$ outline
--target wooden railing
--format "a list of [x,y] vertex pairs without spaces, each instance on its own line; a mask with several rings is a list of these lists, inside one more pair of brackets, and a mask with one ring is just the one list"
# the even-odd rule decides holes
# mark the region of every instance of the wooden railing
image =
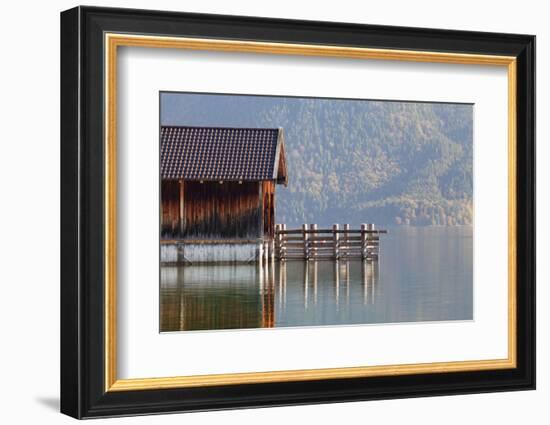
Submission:
[[344,224],[342,230],[337,223],[330,229],[318,229],[316,224],[304,224],[301,229],[287,229],[285,224],[278,224],[275,229],[274,246],[275,257],[280,260],[302,259],[301,260],[318,259],[345,259],[360,258],[364,260],[373,260],[378,259],[379,254],[380,234],[384,234],[388,231],[375,229],[373,224],[362,224],[360,229],[350,229],[349,224]]

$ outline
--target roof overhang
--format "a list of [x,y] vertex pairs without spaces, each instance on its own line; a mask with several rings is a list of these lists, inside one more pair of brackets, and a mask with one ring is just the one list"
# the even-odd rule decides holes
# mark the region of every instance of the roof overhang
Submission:
[[286,187],[288,185],[288,181],[287,166],[285,149],[284,142],[284,133],[283,128],[279,128],[275,157],[273,174],[273,178],[277,184],[282,184]]

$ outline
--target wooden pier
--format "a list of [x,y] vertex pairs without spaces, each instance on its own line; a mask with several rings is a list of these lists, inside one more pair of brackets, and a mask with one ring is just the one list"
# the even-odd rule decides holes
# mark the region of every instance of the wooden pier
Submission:
[[303,224],[301,229],[287,229],[285,224],[277,224],[275,228],[274,243],[272,248],[274,257],[279,260],[335,260],[359,258],[363,260],[378,260],[379,253],[380,235],[388,231],[375,229],[374,224],[362,224],[360,229],[351,229],[349,224],[344,224],[342,229],[339,224],[335,224],[329,229],[319,229],[316,224]]

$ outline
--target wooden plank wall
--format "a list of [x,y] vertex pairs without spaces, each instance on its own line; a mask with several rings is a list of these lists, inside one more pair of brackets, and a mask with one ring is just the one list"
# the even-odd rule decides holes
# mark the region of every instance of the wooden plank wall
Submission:
[[180,216],[179,209],[180,211],[179,202],[179,181],[163,181],[161,185],[161,237],[165,238],[169,238],[179,234]]
[[[258,182],[222,182],[206,182],[202,183],[189,181],[183,182],[183,206],[179,201],[179,182],[165,181],[162,184],[162,238],[168,239],[212,240],[227,239],[256,239],[262,235],[262,220],[260,200],[260,187]],[[180,222],[180,207],[183,214],[183,223]]]
[[275,207],[274,203],[275,201],[274,197],[275,189],[275,182],[271,181],[262,181],[262,199],[263,221],[263,234],[272,238],[274,237],[275,225]]

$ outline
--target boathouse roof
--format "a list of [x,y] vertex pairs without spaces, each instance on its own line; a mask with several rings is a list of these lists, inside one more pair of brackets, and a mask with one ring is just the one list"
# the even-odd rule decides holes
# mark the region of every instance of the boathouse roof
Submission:
[[287,174],[283,132],[283,128],[247,128],[172,126],[161,126],[161,179],[166,180],[178,179],[189,180],[216,180],[253,181],[274,180],[278,183],[287,184]]

